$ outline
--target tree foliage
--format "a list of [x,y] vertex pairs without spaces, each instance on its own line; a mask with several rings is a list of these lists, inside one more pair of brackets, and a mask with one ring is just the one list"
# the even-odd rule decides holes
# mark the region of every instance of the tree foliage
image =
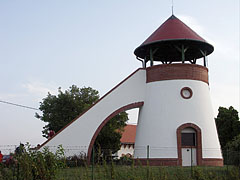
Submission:
[[122,112],[116,116],[112,119],[103,127],[95,141],[95,148],[97,151],[100,145],[101,149],[101,154],[102,152],[104,157],[105,157],[116,152],[120,149],[120,145],[121,133],[123,132],[123,128],[124,128],[128,119],[128,115],[126,112]]
[[[85,111],[99,99],[99,95],[98,91],[88,87],[79,88],[73,84],[69,89],[64,92],[59,88],[57,96],[52,94],[48,93],[47,97],[43,99],[43,100],[40,104],[40,110],[42,111],[42,115],[36,114],[37,118],[47,123],[47,125],[43,127],[43,131],[42,132],[44,137],[48,137],[48,132],[51,130],[55,131],[56,133],[66,125],[77,117]],[[120,145],[121,131],[126,124],[128,117],[127,113],[123,112],[111,119],[103,128],[96,139],[95,144],[101,145],[101,148],[111,148],[114,153],[119,149]]]
[[234,138],[234,139],[226,144],[226,147],[229,148],[227,149],[231,151],[235,151],[239,152],[240,148],[240,134],[235,137]]
[[225,152],[224,150],[223,154],[225,158],[224,160],[226,164],[235,165],[239,166],[240,164],[240,134],[236,136],[235,136],[233,140],[227,143],[225,147]]
[[48,137],[48,132],[51,130],[57,132],[66,125],[74,119],[81,113],[85,111],[94,103],[99,99],[99,95],[98,91],[93,89],[90,87],[85,87],[81,88],[81,89],[74,85],[72,85],[69,89],[64,92],[59,87],[58,91],[58,95],[53,95],[49,93],[48,93],[47,97],[43,99],[43,102],[40,102],[40,108],[38,108],[42,111],[42,115],[40,115],[36,113],[36,117],[41,120],[47,123],[49,123],[42,129],[44,129],[42,132],[44,137]]
[[220,142],[222,148],[225,148],[226,144],[234,139],[234,137],[235,137],[240,134],[240,123],[238,113],[237,109],[236,111],[231,105],[228,109],[224,107],[219,107],[218,112],[217,118],[215,118],[218,134]]

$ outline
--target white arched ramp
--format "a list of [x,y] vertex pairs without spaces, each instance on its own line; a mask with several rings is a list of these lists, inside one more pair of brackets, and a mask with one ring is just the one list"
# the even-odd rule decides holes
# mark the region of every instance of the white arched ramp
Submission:
[[[91,154],[91,149],[98,134],[104,125],[113,117],[119,113],[133,108],[141,107],[144,101],[146,80],[146,69],[138,69],[129,76],[110,91],[105,95],[84,113],[82,114],[70,123],[51,138],[41,145],[40,150],[44,147],[48,147],[52,151],[56,151],[56,146],[61,145],[66,149],[66,156],[70,156],[75,154],[84,153],[88,155],[89,159]],[[75,147],[75,151],[74,149],[67,151],[67,147]]]

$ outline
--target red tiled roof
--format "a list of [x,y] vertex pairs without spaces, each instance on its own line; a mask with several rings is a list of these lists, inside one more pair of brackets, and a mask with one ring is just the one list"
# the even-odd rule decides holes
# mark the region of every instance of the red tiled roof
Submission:
[[151,60],[150,55],[150,50],[153,50],[152,55],[153,56],[152,61],[173,62],[178,62],[182,61],[182,55],[179,51],[179,47],[183,46],[188,48],[187,52],[185,53],[185,57],[184,61],[190,61],[194,59],[198,59],[204,56],[202,52],[206,52],[205,57],[213,52],[214,48],[211,44],[208,43],[201,37],[189,27],[185,24],[179,19],[173,15],[169,18],[154,32],[138,47],[135,49],[134,54],[139,58],[147,60],[145,61]]
[[188,39],[201,41],[206,42],[206,41],[190,28],[180,20],[176,17],[173,15],[165,21],[161,26],[144,41],[142,45],[148,44],[151,43],[158,41],[164,40],[181,39]]
[[122,142],[120,143],[126,143],[124,144],[129,143],[133,144],[135,143],[136,129],[137,125],[129,125],[129,124],[125,126],[124,129],[123,134],[122,132],[122,137],[120,141]]

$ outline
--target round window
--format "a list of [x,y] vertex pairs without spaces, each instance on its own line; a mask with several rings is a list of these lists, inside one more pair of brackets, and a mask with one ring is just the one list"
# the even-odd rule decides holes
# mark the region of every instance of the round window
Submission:
[[190,99],[191,98],[193,93],[191,89],[189,87],[186,87],[182,88],[180,93],[183,98],[186,99]]

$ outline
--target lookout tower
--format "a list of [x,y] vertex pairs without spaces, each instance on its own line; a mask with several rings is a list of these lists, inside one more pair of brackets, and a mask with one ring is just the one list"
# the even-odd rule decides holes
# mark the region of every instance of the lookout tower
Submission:
[[[223,163],[218,136],[215,124],[212,106],[210,98],[209,87],[207,61],[207,56],[212,53],[214,49],[212,45],[207,42],[190,28],[175,16],[173,14],[135,50],[134,53],[138,60],[142,61],[143,67],[146,71],[146,83],[144,104],[140,109],[136,136],[134,157],[138,159],[144,164],[148,160],[151,165],[180,165],[184,166],[193,165],[206,165],[221,166]],[[148,61],[151,64],[147,67]],[[155,65],[156,61],[159,64]]]
[[85,153],[89,163],[93,150],[93,146],[97,136],[106,123],[117,114],[124,111],[135,108],[139,108],[139,116],[135,142],[135,148],[134,157],[146,164],[148,160],[150,165],[180,165],[184,166],[195,165],[202,165],[223,166],[223,161],[210,98],[208,82],[207,55],[213,52],[213,47],[181,21],[173,15],[165,22],[145,41],[137,48],[134,52],[138,60],[142,61],[143,67],[136,70],[108,92],[86,111],[80,115],[42,144],[39,148],[40,150],[47,146],[51,151],[55,152],[58,145],[62,145],[64,149],[72,149],[65,152],[65,156],[72,156],[76,154]]

